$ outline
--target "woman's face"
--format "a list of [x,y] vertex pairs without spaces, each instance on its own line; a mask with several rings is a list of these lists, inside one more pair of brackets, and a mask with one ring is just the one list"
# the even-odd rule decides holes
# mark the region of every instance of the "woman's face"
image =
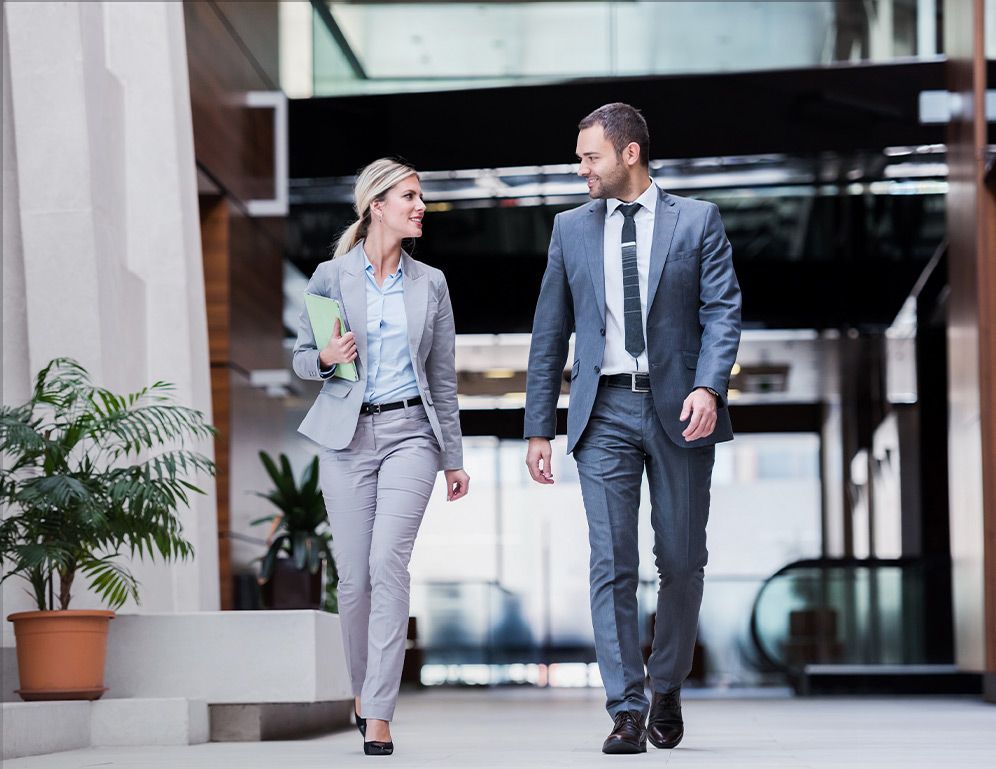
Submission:
[[416,175],[412,175],[397,184],[388,191],[383,201],[375,201],[372,205],[373,218],[389,232],[401,239],[422,236],[422,221],[425,209],[420,183]]

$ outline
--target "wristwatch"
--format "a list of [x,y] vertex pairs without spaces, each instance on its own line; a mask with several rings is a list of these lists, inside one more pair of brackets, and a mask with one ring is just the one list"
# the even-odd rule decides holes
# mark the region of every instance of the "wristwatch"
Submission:
[[702,389],[704,389],[712,395],[719,401],[721,399],[720,395],[717,391],[710,387],[707,386]]

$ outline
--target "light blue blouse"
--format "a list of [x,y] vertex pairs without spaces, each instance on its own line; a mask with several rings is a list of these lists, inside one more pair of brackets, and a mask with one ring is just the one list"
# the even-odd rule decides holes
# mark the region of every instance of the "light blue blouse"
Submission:
[[[419,393],[408,342],[407,319],[404,303],[404,279],[400,262],[397,271],[386,277],[382,286],[377,286],[374,267],[366,256],[367,346],[365,363],[367,375],[364,403],[387,403],[417,397]],[[322,378],[328,378],[335,371],[334,366],[321,372]]]

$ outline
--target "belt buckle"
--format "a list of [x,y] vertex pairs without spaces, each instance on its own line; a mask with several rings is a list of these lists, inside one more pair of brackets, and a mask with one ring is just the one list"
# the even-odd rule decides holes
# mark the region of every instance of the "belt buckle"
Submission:
[[382,409],[381,408],[381,404],[371,404],[367,407],[370,414],[380,414]]
[[650,391],[648,386],[646,389],[638,388],[637,383],[637,377],[641,374],[630,372],[631,380],[631,392],[636,393],[647,393]]

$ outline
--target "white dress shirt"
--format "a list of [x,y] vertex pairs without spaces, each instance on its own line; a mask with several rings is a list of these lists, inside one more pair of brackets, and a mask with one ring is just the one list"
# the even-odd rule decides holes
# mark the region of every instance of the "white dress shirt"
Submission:
[[[625,328],[621,239],[624,216],[617,208],[624,203],[617,199],[608,199],[606,212],[603,247],[606,318],[605,345],[601,367],[602,375],[637,372],[645,373],[649,370],[646,346],[641,354],[635,358],[625,350]],[[649,187],[635,200],[641,205],[634,217],[637,245],[637,261],[644,341],[646,341],[647,304],[650,257],[653,238],[655,211],[658,199],[658,187],[649,179]]]

